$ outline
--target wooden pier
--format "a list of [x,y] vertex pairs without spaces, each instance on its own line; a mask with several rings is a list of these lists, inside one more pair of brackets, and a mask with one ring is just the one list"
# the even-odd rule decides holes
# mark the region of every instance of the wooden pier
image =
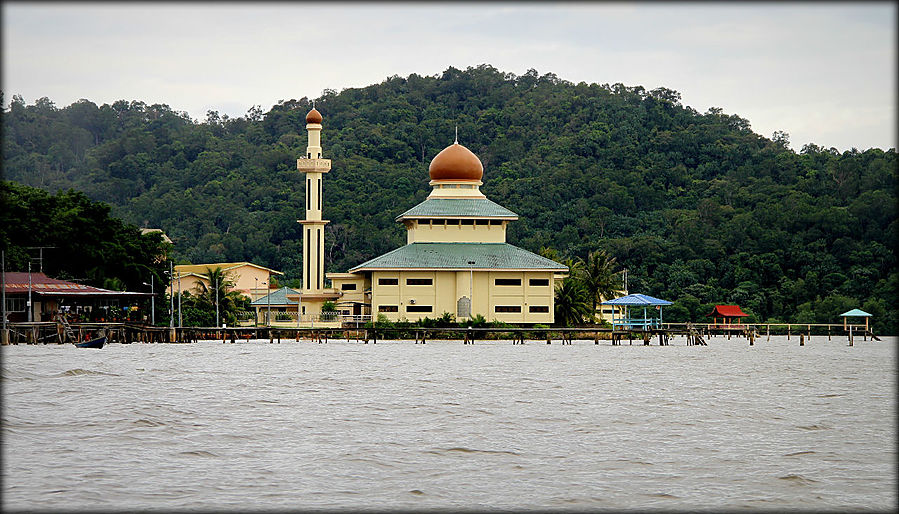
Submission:
[[417,344],[425,344],[429,339],[460,340],[466,345],[485,340],[511,340],[513,345],[535,342],[570,344],[575,340],[599,342],[609,340],[614,347],[624,343],[649,345],[656,339],[659,346],[668,346],[674,337],[684,337],[687,346],[707,346],[710,337],[745,338],[750,346],[763,339],[770,340],[771,333],[785,333],[789,339],[795,335],[802,346],[811,335],[814,327],[816,335],[827,335],[829,341],[835,334],[845,334],[851,346],[858,337],[881,340],[862,325],[847,325],[845,329],[842,324],[770,324],[722,325],[683,323],[666,323],[660,326],[641,330],[616,330],[599,326],[540,328],[517,327],[495,328],[490,327],[400,328],[354,327],[304,328],[270,327],[157,327],[145,325],[117,323],[87,323],[64,325],[54,322],[10,323],[8,333],[2,335],[2,344],[70,344],[106,334],[109,343],[193,343],[203,340],[219,340],[223,343],[235,343],[239,341],[261,340],[280,344],[282,340],[304,341],[322,344],[335,339],[376,344],[380,340],[413,340]]

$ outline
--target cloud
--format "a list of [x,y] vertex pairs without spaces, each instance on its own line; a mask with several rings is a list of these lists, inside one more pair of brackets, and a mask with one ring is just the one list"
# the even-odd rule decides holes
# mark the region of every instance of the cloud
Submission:
[[202,119],[209,108],[237,117],[256,103],[266,108],[283,99],[319,96],[325,88],[339,90],[377,83],[392,75],[437,75],[450,66],[462,69],[484,63],[519,76],[531,68],[574,82],[609,83],[673,88],[682,94],[683,102],[703,112],[712,105],[749,119],[754,129],[767,136],[776,129],[791,132],[794,147],[804,137],[827,139],[840,149],[859,146],[859,137],[867,137],[868,146],[895,147],[896,6],[892,4],[800,4],[530,3],[338,4],[322,6],[308,3],[235,4],[33,4],[3,3],[3,88],[7,98],[20,93],[29,101],[46,95],[62,106],[84,97],[100,103],[126,98],[166,104]]

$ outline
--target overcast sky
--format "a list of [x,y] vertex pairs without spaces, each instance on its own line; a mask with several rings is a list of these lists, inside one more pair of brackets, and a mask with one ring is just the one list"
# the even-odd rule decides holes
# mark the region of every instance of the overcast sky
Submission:
[[896,2],[776,4],[772,3],[582,2],[570,3],[284,3],[47,3],[3,2],[2,86],[5,104],[17,93],[29,104],[46,95],[62,108],[83,97],[101,105],[121,99],[164,104],[202,120],[209,109],[239,117],[255,104],[266,111],[280,100],[319,97],[324,89],[339,90],[378,83],[392,75],[436,75],[450,66],[462,69],[484,63],[520,76],[531,68],[570,81],[674,89],[682,94],[682,102],[702,112],[713,106],[748,119],[754,131],[769,138],[776,129],[790,133],[791,146],[798,151],[806,142],[839,149],[896,148],[897,105]]

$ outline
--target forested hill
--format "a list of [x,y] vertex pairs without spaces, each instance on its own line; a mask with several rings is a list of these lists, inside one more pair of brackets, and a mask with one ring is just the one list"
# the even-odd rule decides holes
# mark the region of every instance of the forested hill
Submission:
[[[835,322],[835,314],[859,306],[882,321],[897,319],[896,225],[896,149],[840,152],[807,144],[798,154],[788,148],[788,135],[776,132],[770,139],[752,132],[749,121],[714,108],[703,114],[683,104],[673,90],[566,82],[552,74],[515,76],[484,65],[464,70],[451,68],[438,76],[391,77],[373,86],[327,92],[315,102],[324,117],[322,139],[325,157],[333,160],[333,170],[324,178],[328,271],[341,271],[405,243],[405,231],[393,218],[427,197],[429,160],[453,141],[456,124],[460,142],[478,154],[485,168],[483,192],[522,217],[508,228],[509,242],[536,252],[547,246],[566,256],[585,256],[590,249],[608,249],[629,272],[630,290],[678,301],[671,315],[700,320],[708,303],[737,303],[758,319]],[[283,101],[266,112],[256,107],[237,119],[210,112],[203,123],[167,106],[123,101],[99,107],[86,99],[60,109],[45,97],[28,106],[17,96],[3,115],[4,178],[52,191],[73,188],[112,205],[114,214],[136,225],[161,228],[176,242],[176,258],[197,263],[248,260],[284,271],[289,279],[299,277],[304,189],[294,161],[305,153],[304,116],[311,106],[310,99]]]

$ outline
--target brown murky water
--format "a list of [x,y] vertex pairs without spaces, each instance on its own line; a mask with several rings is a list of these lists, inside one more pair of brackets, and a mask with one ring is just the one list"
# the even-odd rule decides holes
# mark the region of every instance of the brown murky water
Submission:
[[11,346],[2,348],[2,506],[4,510],[115,510],[440,509],[589,510],[616,509],[893,509],[897,506],[896,443],[896,337],[848,346],[844,338],[815,337],[799,348],[797,338],[773,337],[750,348],[744,339],[712,339],[708,347],[687,347],[680,338],[667,347],[593,345],[591,340],[570,345],[439,342],[382,342],[376,345],[337,341],[319,345],[306,342],[166,345],[110,345],[100,351],[69,346]]

